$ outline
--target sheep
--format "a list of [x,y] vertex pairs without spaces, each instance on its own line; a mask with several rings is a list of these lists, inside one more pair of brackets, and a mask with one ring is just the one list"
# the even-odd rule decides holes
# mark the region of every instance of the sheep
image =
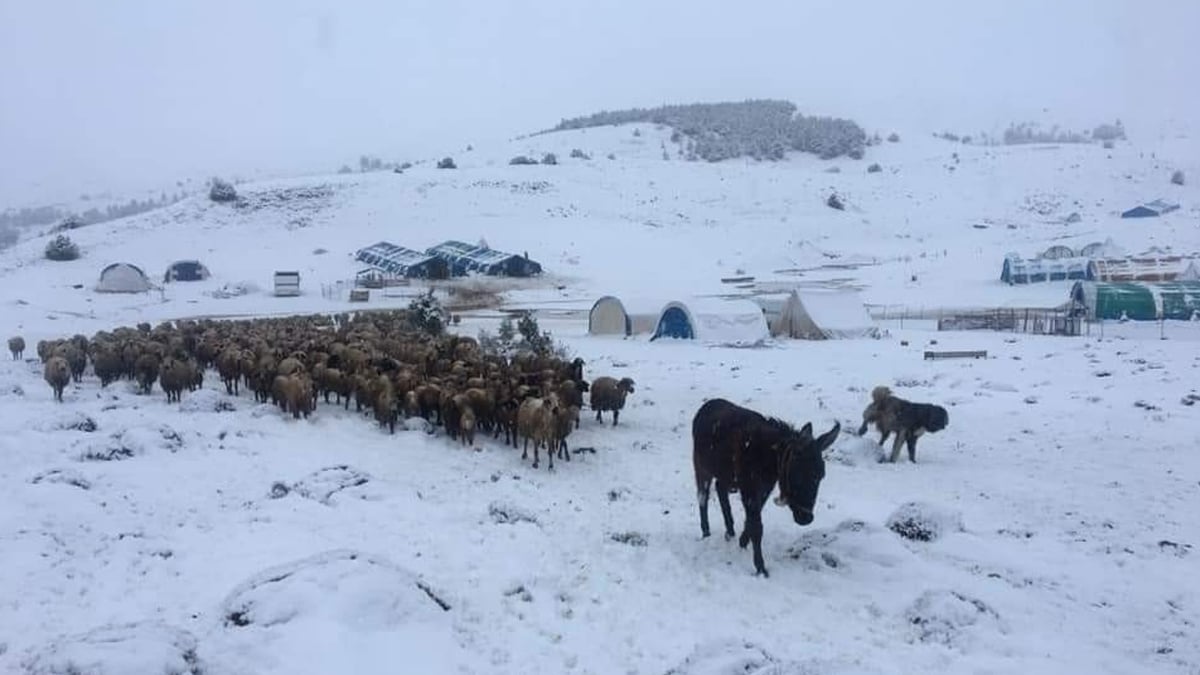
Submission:
[[313,400],[311,379],[305,373],[297,373],[286,376],[280,376],[283,380],[281,386],[286,412],[290,412],[295,419],[308,418],[313,410],[312,400]]
[[465,447],[473,448],[475,440],[476,418],[475,414],[471,408],[467,406],[461,413],[459,421],[460,432],[461,430],[460,439]]
[[620,411],[624,406],[627,394],[634,393],[634,381],[630,378],[623,378],[619,381],[610,377],[598,377],[591,383],[590,392],[590,407],[596,411],[596,420],[602,423],[602,411],[613,411],[613,427],[617,426]]
[[65,358],[57,356],[52,356],[47,359],[44,369],[44,378],[53,389],[55,401],[63,402],[63,391],[71,379],[70,367]]
[[194,377],[191,366],[186,362],[173,357],[169,357],[161,363],[158,376],[159,384],[166,394],[168,403],[181,401],[181,391],[188,386]]
[[160,359],[154,353],[146,353],[137,357],[134,363],[134,371],[139,387],[139,392],[145,394],[150,394],[153,386],[159,374]]
[[394,434],[397,415],[396,408],[396,399],[394,389],[389,379],[382,375],[377,378],[374,389],[375,393],[373,403],[374,417],[381,427],[387,427],[390,433]]
[[505,445],[511,445],[515,448],[519,447],[518,440],[518,430],[517,426],[520,403],[515,399],[509,398],[497,405],[495,412],[495,423],[494,437],[498,438],[502,430],[505,435]]
[[12,355],[13,360],[18,360],[22,358],[25,347],[26,346],[25,341],[22,336],[15,336],[8,339],[8,347]]
[[559,384],[554,390],[562,402],[567,406],[574,407],[576,411],[575,424],[575,428],[578,429],[580,423],[578,412],[583,407],[583,391],[587,391],[581,387],[581,383],[570,379]]
[[573,425],[577,428],[580,409],[573,405],[563,405],[558,408],[553,420],[554,430],[554,442],[555,446],[552,451],[557,451],[560,457],[570,461],[569,449],[566,440],[571,433]]
[[216,363],[219,376],[226,387],[227,395],[239,395],[239,382],[242,373],[241,364],[242,358],[240,352],[236,349],[231,347],[224,350],[217,356]]
[[527,458],[529,440],[534,440],[534,456],[532,465],[534,469],[538,468],[539,460],[538,450],[542,443],[546,445],[549,458],[549,468],[553,469],[553,457],[554,449],[550,446],[553,438],[553,418],[556,413],[553,399],[528,398],[519,407],[517,424],[518,432],[523,440],[523,447],[522,460]]
[[94,345],[94,351],[92,355],[93,367],[95,373],[100,380],[102,388],[121,377],[123,370],[122,362],[119,351],[115,347],[103,343]]

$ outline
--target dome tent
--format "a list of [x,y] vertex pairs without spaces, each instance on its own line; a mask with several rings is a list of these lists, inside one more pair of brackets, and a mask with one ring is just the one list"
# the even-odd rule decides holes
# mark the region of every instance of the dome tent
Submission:
[[592,335],[617,335],[630,336],[654,331],[663,303],[626,297],[619,298],[610,294],[597,299],[589,313],[588,320],[588,333]]
[[115,263],[109,265],[102,270],[98,283],[95,288],[96,292],[117,293],[134,293],[145,292],[154,287],[142,270],[137,266],[127,263]]
[[199,260],[180,260],[172,263],[167,269],[163,279],[164,283],[175,281],[198,281],[206,279],[211,275],[209,271]]
[[709,298],[695,298],[684,301],[673,301],[666,304],[660,313],[652,341],[664,337],[699,340],[712,343],[745,345],[758,343],[767,340],[770,336],[763,310],[750,300],[725,300]]

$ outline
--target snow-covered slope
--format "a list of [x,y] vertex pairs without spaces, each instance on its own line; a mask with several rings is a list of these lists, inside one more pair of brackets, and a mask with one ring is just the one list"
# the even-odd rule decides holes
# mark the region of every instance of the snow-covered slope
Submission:
[[[979,148],[908,134],[901,143],[874,147],[863,162],[795,157],[781,163],[691,164],[674,159],[668,131],[642,125],[549,134],[454,154],[457,171],[421,164],[406,172],[296,179],[238,186],[248,205],[238,209],[201,200],[72,233],[85,257],[69,264],[42,260],[43,239],[0,252],[0,303],[5,333],[25,335],[28,360],[0,362],[0,672],[88,672],[323,673],[335,672],[630,673],[1194,672],[1200,665],[1200,587],[1194,574],[1200,480],[1196,326],[1119,326],[1076,339],[896,329],[883,340],[771,343],[757,350],[587,337],[582,320],[544,313],[542,324],[587,361],[586,375],[631,376],[639,383],[616,429],[586,417],[572,445],[596,450],[536,473],[513,451],[485,439],[476,453],[416,430],[388,435],[355,414],[322,404],[311,421],[295,421],[210,385],[174,404],[87,376],[55,404],[33,355],[35,340],[183,316],[345,310],[356,307],[320,291],[359,270],[350,253],[381,238],[419,249],[452,237],[531,255],[549,270],[545,279],[514,285],[509,303],[584,308],[600,293],[632,289],[641,297],[721,291],[720,277],[738,274],[859,286],[870,303],[912,307],[1057,305],[1066,295],[1064,283],[1012,289],[998,282],[1002,254],[1111,238],[1126,249],[1200,250],[1196,187],[1167,184],[1172,168],[1200,176],[1200,168],[1162,159],[1177,146]],[[802,529],[770,504],[764,516],[768,580],[755,578],[749,553],[720,538],[700,539],[690,456],[690,419],[705,397],[721,396],[789,420],[852,429],[876,384],[949,409],[950,427],[921,439],[917,464],[877,465],[873,440],[844,434],[831,453],[814,524]],[[203,259],[214,278],[143,295],[101,295],[89,290],[108,262],[132,261],[158,280],[170,260]],[[1160,220],[1121,221],[1119,210],[1160,195],[1184,204]],[[300,269],[306,295],[279,299],[268,294],[274,269]],[[941,348],[988,349],[986,360],[924,362],[920,354],[934,338]],[[557,153],[558,166],[508,167],[510,156]],[[931,529],[931,541],[907,540],[889,527],[897,520]],[[211,291],[244,281],[262,291],[220,300]],[[843,213],[823,205],[831,189],[849,202]],[[459,329],[471,335],[490,322],[469,317]]]

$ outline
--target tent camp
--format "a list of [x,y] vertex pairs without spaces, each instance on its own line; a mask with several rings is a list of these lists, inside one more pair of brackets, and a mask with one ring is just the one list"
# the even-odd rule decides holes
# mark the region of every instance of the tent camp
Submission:
[[413,250],[384,241],[377,243],[359,250],[355,254],[355,259],[394,277],[414,278],[446,279],[449,274],[446,261],[434,255]]
[[1046,258],[1022,259],[1015,253],[1010,253],[1005,257],[1000,278],[1002,282],[1012,285],[1067,280],[1083,280],[1090,279],[1091,270],[1088,258]]
[[1072,306],[1089,320],[1117,320],[1152,321],[1160,319],[1181,320],[1193,320],[1200,315],[1200,281],[1181,281],[1162,283],[1139,283],[1077,282],[1071,290],[1070,299]]
[[126,263],[115,263],[109,265],[102,270],[98,283],[95,288],[96,292],[115,293],[135,293],[149,291],[153,286],[142,270],[136,266]]
[[1137,206],[1125,211],[1121,215],[1122,218],[1157,217],[1162,215],[1180,209],[1180,204],[1168,202],[1162,199],[1157,199],[1150,202]]
[[696,298],[685,301],[674,301],[666,303],[659,314],[652,340],[666,337],[684,339],[691,339],[726,344],[754,344],[769,338],[769,331],[763,311],[757,304],[748,300],[725,300],[709,298]]
[[590,310],[588,320],[588,332],[592,335],[622,335],[626,336],[654,332],[663,303],[642,299],[607,295],[598,299]]
[[879,337],[880,331],[875,325],[859,295],[852,291],[796,289],[781,296],[767,296],[759,299],[759,304],[764,308],[772,336],[805,339],[837,339],[871,337]]
[[174,262],[168,266],[163,279],[164,283],[175,281],[199,281],[209,278],[210,272],[203,264],[196,260],[182,260]]
[[462,276],[472,273],[479,273],[492,276],[527,277],[542,274],[542,266],[526,256],[507,253],[462,242],[451,240],[427,249],[426,253],[444,260],[449,267],[449,271],[452,276]]
[[1105,242],[1092,242],[1082,247],[1079,252],[1079,256],[1090,259],[1103,258],[1117,258],[1126,256],[1125,251],[1120,247],[1109,237]]

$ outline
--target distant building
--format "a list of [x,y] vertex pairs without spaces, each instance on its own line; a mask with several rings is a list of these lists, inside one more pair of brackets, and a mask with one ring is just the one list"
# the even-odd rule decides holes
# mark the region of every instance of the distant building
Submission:
[[1156,200],[1137,206],[1125,211],[1121,215],[1122,218],[1131,218],[1156,217],[1180,209],[1179,203],[1171,203],[1161,199]]
[[355,259],[394,277],[413,278],[444,279],[449,276],[448,265],[444,260],[434,255],[413,250],[384,241],[377,243],[359,250],[355,254]]

